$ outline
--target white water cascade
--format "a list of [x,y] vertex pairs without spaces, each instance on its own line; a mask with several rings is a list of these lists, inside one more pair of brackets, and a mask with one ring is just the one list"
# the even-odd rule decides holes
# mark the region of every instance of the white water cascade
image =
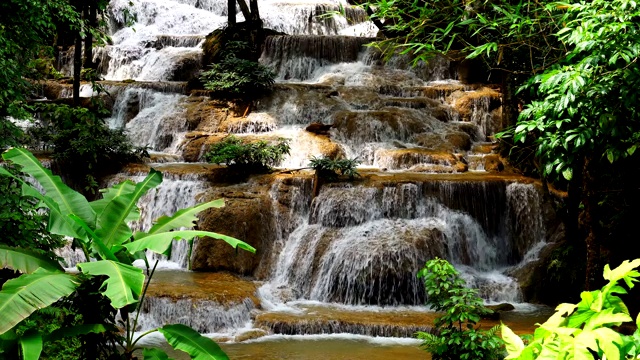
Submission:
[[[377,51],[367,46],[378,31],[361,10],[341,0],[259,0],[260,13],[266,27],[288,34],[267,37],[260,61],[278,74],[273,92],[255,102],[247,116],[235,116],[235,122],[198,127],[189,112],[203,104],[202,118],[214,118],[234,112],[231,107],[210,109],[211,100],[197,92],[187,93],[187,82],[199,72],[205,35],[226,24],[227,1],[217,0],[111,0],[108,11],[112,44],[95,50],[106,85],[113,98],[113,112],[107,123],[113,128],[123,128],[136,146],[148,146],[153,154],[151,167],[171,166],[163,171],[165,181],[140,201],[141,219],[131,226],[136,230],[148,230],[154,219],[198,203],[214,193],[232,199],[229,208],[248,199],[267,206],[258,210],[240,208],[221,220],[240,228],[252,222],[241,216],[254,210],[264,218],[265,236],[252,245],[258,247],[256,271],[241,272],[223,291],[222,300],[202,293],[202,283],[195,282],[181,294],[157,292],[147,301],[139,326],[142,331],[170,322],[187,324],[204,333],[222,333],[232,337],[245,330],[266,329],[273,334],[328,334],[345,331],[370,336],[409,336],[423,325],[345,323],[331,318],[318,320],[324,313],[339,312],[412,316],[427,314],[424,286],[415,274],[426,261],[437,256],[450,260],[487,303],[510,303],[527,308],[517,280],[506,274],[536,259],[548,240],[541,190],[530,181],[517,176],[489,176],[485,158],[496,155],[473,150],[492,146],[492,136],[500,127],[500,96],[493,87],[458,82],[455,65],[440,57],[412,68],[410,58],[397,56],[384,64]],[[279,166],[283,174],[259,176],[238,184],[222,176],[221,168],[185,162],[201,160],[210,143],[198,144],[199,155],[191,160],[185,154],[190,140],[221,137],[229,133],[248,139],[290,138],[291,152]],[[329,154],[360,159],[363,178],[354,182],[319,182],[306,172],[290,171],[306,167],[310,157]],[[188,276],[189,251],[186,241],[176,241],[169,258],[149,254],[165,272]],[[331,126],[326,136],[304,130],[314,121]],[[270,319],[270,314],[308,317],[295,323]],[[251,284],[248,297],[236,300],[238,283]],[[115,178],[140,181],[145,174],[130,171]],[[77,253],[60,253],[73,266]],[[82,94],[91,95],[93,90],[85,85]]]

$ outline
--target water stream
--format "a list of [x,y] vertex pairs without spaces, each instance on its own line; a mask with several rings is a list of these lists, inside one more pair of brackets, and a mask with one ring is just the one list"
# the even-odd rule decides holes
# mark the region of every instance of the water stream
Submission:
[[[109,21],[113,44],[96,50],[95,56],[115,98],[109,126],[125,129],[135,145],[149,147],[155,155],[150,166],[161,168],[160,162],[170,162],[181,171],[165,171],[165,183],[140,200],[141,220],[132,226],[137,230],[148,229],[155,218],[198,203],[212,191],[238,198],[259,197],[268,203],[264,215],[274,221],[260,257],[264,275],[246,278],[204,279],[186,270],[189,259],[185,242],[175,242],[170,258],[159,258],[164,274],[155,289],[179,288],[185,293],[168,295],[155,290],[146,306],[139,331],[168,322],[181,322],[233,342],[225,348],[233,358],[319,358],[313,353],[327,347],[361,353],[363,360],[378,350],[392,358],[416,356],[414,340],[373,340],[363,335],[404,337],[428,323],[403,323],[401,319],[426,317],[424,285],[414,276],[427,260],[437,256],[450,260],[488,303],[513,302],[522,314],[537,309],[525,303],[516,280],[506,275],[508,270],[535,259],[547,240],[542,198],[536,185],[516,177],[483,177],[490,152],[473,150],[491,147],[490,139],[499,127],[499,94],[491,88],[459,83],[454,66],[440,57],[412,68],[410,59],[398,56],[384,65],[375,49],[366,46],[378,32],[362,11],[341,1],[310,1],[260,0],[260,10],[265,26],[289,34],[268,37],[260,61],[278,74],[275,92],[259,101],[248,116],[230,124],[197,125],[197,137],[192,135],[187,104],[207,104],[208,99],[185,95],[184,76],[198,70],[204,36],[226,23],[226,0],[110,0]],[[221,133],[234,133],[241,137],[271,139],[281,137],[290,139],[291,153],[279,166],[284,169],[303,168],[311,156],[321,156],[329,151],[357,158],[382,181],[324,184],[314,197],[314,179],[308,175],[269,178],[267,187],[251,191],[213,182],[181,162],[192,138],[217,136]],[[327,137],[313,135],[304,128],[313,121],[333,125]],[[245,345],[234,344],[242,334],[259,329],[270,335]],[[316,336],[344,331],[361,334],[336,338]],[[115,178],[139,180],[142,175],[131,171]],[[365,322],[346,318],[359,310]],[[75,252],[60,253],[73,264]],[[471,172],[479,174],[477,178],[456,177]],[[445,179],[423,174],[454,174]],[[215,109],[201,116],[215,119]],[[198,149],[200,160],[206,146],[204,142]],[[308,351],[307,356],[295,357],[299,351]],[[235,295],[215,297],[212,292]],[[346,16],[334,14],[343,7]],[[236,289],[248,289],[238,296]],[[117,83],[130,78],[136,82]],[[92,89],[83,88],[88,97]]]

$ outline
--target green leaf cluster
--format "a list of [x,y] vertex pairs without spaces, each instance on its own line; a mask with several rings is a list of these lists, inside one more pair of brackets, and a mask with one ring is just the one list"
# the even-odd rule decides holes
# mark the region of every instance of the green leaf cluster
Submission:
[[236,136],[231,135],[224,138],[222,141],[211,146],[209,150],[205,155],[205,159],[209,162],[217,164],[225,164],[231,167],[239,168],[247,172],[262,172],[270,170],[271,168],[280,164],[286,155],[290,154],[290,148],[288,139],[280,139],[274,145],[266,141],[259,141],[246,143]]
[[449,360],[458,359],[503,359],[503,342],[496,334],[498,327],[485,331],[474,327],[483,315],[490,314],[491,310],[487,309],[475,290],[468,288],[456,269],[446,260],[436,258],[426,262],[425,267],[418,272],[417,276],[423,280],[427,294],[427,302],[434,310],[444,312],[436,320],[434,324],[435,328],[431,333],[421,332],[417,333],[419,339],[423,340],[422,347],[432,354],[433,359],[445,359]]
[[[633,261],[625,261],[612,271],[607,264],[604,270],[604,277],[608,282],[602,289],[588,292],[582,292],[579,304],[562,304],[557,307],[555,313],[535,331],[533,340],[527,345],[506,326],[502,325],[502,333],[509,355],[506,359],[580,359],[584,360],[601,359],[634,359],[640,357],[640,329],[630,336],[617,332],[614,328],[632,320],[627,307],[619,296],[628,292],[620,283],[623,282],[629,289],[633,288],[640,275],[636,269],[640,266],[640,258]],[[640,325],[640,316],[636,322]]]
[[270,90],[275,81],[275,73],[266,67],[256,62],[242,58],[242,54],[247,51],[248,44],[245,42],[233,41],[229,41],[221,52],[222,61],[212,64],[208,70],[201,73],[200,78],[204,85],[205,89],[210,90],[214,96],[225,98],[235,99],[251,97],[257,97]]
[[58,168],[62,169],[65,176],[75,188],[84,190],[88,193],[95,192],[98,186],[97,179],[108,174],[116,172],[127,163],[141,162],[144,157],[149,157],[146,148],[134,147],[122,129],[110,129],[105,123],[103,117],[109,112],[99,107],[97,111],[81,107],[74,107],[62,104],[49,104],[43,103],[35,106],[33,110],[39,114],[39,120],[36,125],[27,131],[28,141],[32,148],[53,149],[53,157]]
[[325,156],[320,158],[313,156],[309,161],[309,166],[317,172],[318,176],[329,180],[333,180],[337,179],[338,175],[347,176],[352,180],[356,177],[361,176],[357,170],[357,166],[361,163],[358,159],[339,158],[335,159]]
[[[240,240],[208,231],[187,230],[171,231],[178,228],[194,226],[195,214],[208,208],[224,206],[222,201],[213,201],[160,218],[148,231],[133,233],[127,223],[139,218],[140,214],[136,204],[144,194],[161,183],[163,175],[153,169],[143,181],[136,184],[128,180],[105,190],[103,198],[90,202],[84,196],[65,185],[60,178],[41,165],[35,157],[24,149],[13,148],[3,154],[4,160],[21,166],[24,172],[32,176],[45,191],[44,195],[27,183],[21,178],[0,167],[0,175],[8,176],[22,184],[23,194],[35,197],[50,210],[47,230],[53,234],[75,237],[88,259],[93,258],[97,260],[78,264],[79,276],[65,273],[57,262],[46,257],[18,247],[0,247],[0,266],[12,268],[24,274],[19,277],[6,282],[0,292],[0,336],[13,332],[14,327],[37,310],[49,307],[56,302],[75,293],[85,282],[95,280],[101,283],[100,293],[109,300],[112,309],[120,311],[126,332],[119,345],[124,351],[124,355],[130,358],[140,337],[135,338],[134,332],[148,283],[142,269],[132,266],[134,260],[142,258],[147,265],[147,275],[152,276],[156,266],[150,269],[143,250],[147,250],[167,255],[173,240],[191,240],[197,236],[208,236],[223,240],[235,248],[239,247],[248,251],[255,252],[254,248]],[[184,337],[176,341],[176,348],[186,351],[195,358],[225,359],[226,355],[207,339],[194,332],[181,331]],[[24,359],[38,359],[42,346],[43,336],[37,335],[19,338],[0,344],[4,347],[23,344],[22,355]],[[194,349],[189,346],[187,351],[183,342],[193,342],[200,345]],[[138,311],[133,319],[128,316],[131,309]],[[88,327],[85,331],[95,331],[94,327]],[[23,347],[29,344],[29,349]]]
[[640,143],[640,123],[637,108],[639,97],[637,89],[640,84],[640,70],[637,65],[640,49],[640,25],[637,21],[640,9],[635,1],[625,0],[596,0],[588,2],[562,5],[566,11],[562,17],[563,27],[552,36],[567,47],[568,51],[563,61],[531,79],[520,91],[529,91],[536,100],[529,104],[520,115],[517,126],[505,135],[512,136],[515,142],[524,142],[531,138],[537,144],[537,155],[543,162],[543,174],[553,179],[560,177],[568,180],[572,178],[585,157],[597,160],[604,159],[610,163],[632,156]]

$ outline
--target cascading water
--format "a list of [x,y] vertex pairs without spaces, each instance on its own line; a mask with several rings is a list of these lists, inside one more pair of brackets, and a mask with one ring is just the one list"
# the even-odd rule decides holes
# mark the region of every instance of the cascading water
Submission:
[[[376,176],[387,179],[350,184],[320,184],[309,175],[270,178],[267,197],[272,207],[264,211],[273,219],[273,234],[261,244],[261,267],[267,270],[257,294],[260,300],[239,300],[232,303],[201,297],[152,295],[140,323],[142,331],[171,321],[187,324],[202,332],[235,333],[235,329],[259,326],[284,334],[347,331],[366,335],[405,336],[420,328],[420,324],[340,323],[331,320],[287,323],[255,318],[256,309],[314,314],[332,309],[388,314],[406,311],[424,312],[424,285],[414,276],[427,260],[436,256],[450,259],[487,302],[523,302],[517,281],[505,275],[509,269],[535,259],[546,241],[541,196],[535,185],[508,180],[451,178],[429,180],[424,173],[456,173],[485,170],[484,154],[472,150],[496,133],[500,95],[490,88],[457,82],[455,66],[442,57],[412,67],[410,58],[398,56],[383,64],[379,52],[366,46],[378,32],[362,11],[337,0],[321,2],[260,0],[258,5],[265,26],[287,34],[267,38],[260,61],[278,74],[274,93],[259,100],[248,116],[234,122],[200,129],[191,138],[232,132],[240,137],[273,139],[279,137],[290,138],[291,153],[280,166],[285,169],[306,168],[310,156],[341,155],[361,160],[364,166],[381,170]],[[204,36],[226,23],[226,0],[111,0],[109,9],[112,44],[94,51],[106,80],[137,80],[106,85],[115,98],[109,126],[126,129],[134,144],[162,153],[153,160],[179,161],[193,125],[187,121],[187,104],[209,100],[186,94],[186,82],[198,71]],[[164,183],[140,200],[141,219],[132,226],[137,230],[148,230],[153,219],[191,205],[213,185],[185,169],[186,176],[165,176]],[[186,268],[189,259],[185,241],[175,242],[169,259],[151,256],[168,269]],[[332,126],[326,135],[317,135],[304,129],[314,121]],[[219,193],[238,193],[223,181]],[[421,173],[419,181],[403,178],[406,173]],[[128,174],[122,177],[140,181],[141,176]],[[88,84],[82,94],[93,94]],[[206,147],[199,144],[200,158]],[[333,14],[344,9],[345,17]],[[217,117],[212,109],[206,116]]]
[[[502,224],[496,224],[494,220],[509,218],[514,228],[534,230],[538,234],[544,233],[541,222],[521,214],[523,200],[528,200],[534,209],[541,205],[534,185],[497,183],[493,186],[487,186],[482,182],[437,182],[400,184],[381,188],[359,186],[325,187],[313,201],[304,220],[291,231],[280,254],[274,275],[266,290],[289,288],[295,298],[351,304],[400,305],[418,305],[425,302],[424,285],[414,276],[427,260],[437,256],[446,258],[462,268],[465,278],[479,289],[487,301],[520,302],[520,295],[515,281],[500,272],[519,262],[536,244],[525,239],[521,246],[514,249],[520,258],[514,259],[510,254],[508,232]],[[472,196],[491,197],[490,192],[496,190],[503,193],[502,199],[509,201],[496,207],[494,202],[480,203],[478,198],[466,203],[479,204],[481,208],[469,208],[459,199]]]

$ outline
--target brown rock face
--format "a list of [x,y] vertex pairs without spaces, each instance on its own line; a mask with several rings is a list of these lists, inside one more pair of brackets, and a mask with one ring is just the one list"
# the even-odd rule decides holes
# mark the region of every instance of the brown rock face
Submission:
[[225,198],[225,207],[218,209],[212,208],[200,214],[199,229],[212,231],[240,239],[256,248],[256,254],[243,251],[237,251],[221,240],[206,238],[200,239],[194,252],[192,266],[193,270],[204,271],[230,271],[237,274],[250,275],[255,271],[259,264],[266,243],[272,241],[272,227],[271,202],[268,195],[268,187],[244,184],[222,188],[213,188],[204,195],[203,201],[208,201],[219,198]]
[[330,124],[327,125],[322,123],[316,122],[314,122],[307,126],[305,130],[312,133],[319,135],[328,135],[329,131],[334,126]]
[[444,152],[440,152],[427,149],[415,148],[410,148],[406,149],[384,150],[376,152],[377,161],[380,166],[389,169],[407,169],[412,171],[423,172],[448,173],[459,172],[463,172],[467,170],[467,165],[457,156],[453,154]]
[[500,156],[496,154],[489,154],[483,157],[484,164],[484,169],[489,172],[499,172],[504,170],[505,168],[504,164],[500,158]]

